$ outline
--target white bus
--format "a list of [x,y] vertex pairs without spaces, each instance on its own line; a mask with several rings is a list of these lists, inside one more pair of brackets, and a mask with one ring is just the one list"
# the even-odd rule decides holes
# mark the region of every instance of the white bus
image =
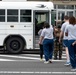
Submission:
[[51,24],[51,12],[54,8],[54,6],[52,2],[0,2],[0,46],[7,50],[11,53],[20,53],[22,50],[27,49],[37,49],[38,47],[38,35],[37,33],[40,27],[41,27],[39,23],[46,21],[47,22],[50,24]]

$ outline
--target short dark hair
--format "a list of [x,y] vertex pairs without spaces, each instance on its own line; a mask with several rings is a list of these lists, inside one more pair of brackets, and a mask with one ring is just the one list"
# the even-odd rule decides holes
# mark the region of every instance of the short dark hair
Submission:
[[50,28],[50,27],[49,23],[45,22],[44,24],[45,28]]
[[76,25],[76,20],[74,16],[71,16],[69,19],[69,23],[74,25],[75,23]]
[[69,20],[69,18],[67,15],[65,16],[64,17],[65,20]]

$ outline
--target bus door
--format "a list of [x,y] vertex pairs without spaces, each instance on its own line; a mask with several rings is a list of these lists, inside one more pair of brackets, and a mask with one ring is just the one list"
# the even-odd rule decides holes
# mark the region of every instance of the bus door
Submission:
[[39,37],[38,32],[41,28],[42,29],[44,22],[46,22],[50,23],[49,20],[49,14],[50,12],[49,11],[45,11],[37,10],[38,11],[34,11],[34,17],[33,15],[34,20],[33,18],[34,26],[33,25],[34,29],[33,32],[34,30],[33,34],[34,33],[33,37],[34,36],[33,40],[34,40],[33,44],[34,42],[34,48],[37,49],[39,48],[39,43],[38,45]]

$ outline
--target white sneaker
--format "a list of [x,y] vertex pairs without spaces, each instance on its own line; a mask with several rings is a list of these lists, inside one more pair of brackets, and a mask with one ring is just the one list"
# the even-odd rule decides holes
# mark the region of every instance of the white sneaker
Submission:
[[67,62],[63,65],[68,66],[70,65],[70,62]]
[[48,61],[43,62],[46,64],[47,64],[50,62]]
[[71,71],[76,71],[76,68],[72,68],[74,69],[71,69]]

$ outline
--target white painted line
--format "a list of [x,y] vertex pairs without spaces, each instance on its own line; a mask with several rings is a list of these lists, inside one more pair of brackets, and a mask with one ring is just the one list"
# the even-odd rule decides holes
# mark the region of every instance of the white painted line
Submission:
[[[34,60],[39,60],[40,62],[40,58],[32,57],[28,57],[20,56],[16,56],[12,55],[14,56],[10,55],[0,55],[0,56],[5,57],[17,58],[26,59],[31,60],[29,59]],[[57,61],[60,62],[58,61],[62,62],[66,60],[51,60],[53,61]],[[22,61],[20,60],[15,60],[15,59],[12,61]],[[43,61],[45,60],[44,58]],[[27,60],[22,60],[25,61]]]
[[[39,58],[40,58],[40,55],[32,54],[22,54],[20,55],[31,56],[35,56]],[[62,58],[66,58],[66,54],[64,54],[63,53]],[[43,56],[44,58],[44,55]],[[54,56],[53,57],[54,59]]]
[[0,71],[0,74],[65,74],[63,75],[68,74],[75,74],[76,75],[76,72],[40,72],[28,71],[30,72],[26,71]]
[[[39,57],[41,55],[37,54],[21,54],[19,55],[31,56],[38,56]],[[66,54],[63,54],[61,55],[66,57]],[[43,56],[44,56],[44,55],[43,54]]]
[[0,57],[0,61],[14,61],[16,60],[6,59],[1,59]]
[[[38,57],[31,57],[21,56],[9,55],[0,55],[0,56],[7,57],[18,58],[29,59],[33,59],[40,60],[40,58]],[[66,58],[64,55],[62,58]]]
[[66,56],[66,54],[61,54],[64,55]]
[[28,59],[39,60],[40,60],[40,58],[32,57],[30,57],[18,56],[6,55],[0,55],[0,56],[4,57],[8,57],[17,58]]
[[[0,59],[0,61],[13,61],[24,62],[44,62],[45,59],[41,60],[43,61],[37,60],[29,60],[31,59],[27,60],[17,60],[5,59]],[[53,60],[51,61],[60,62],[65,62],[67,60]]]
[[[21,54],[19,55],[31,56],[38,56],[39,57],[41,55],[35,54]],[[44,55],[43,54],[43,56],[44,56]]]
[[[0,56],[5,57],[18,58],[23,59],[25,60],[22,61],[26,61],[25,59],[26,59],[31,60],[39,60],[40,62],[40,58],[36,57],[32,57],[20,56],[8,55],[0,55]],[[66,60],[51,60],[54,61],[61,61],[62,62]],[[16,59],[12,60],[13,61],[20,61],[22,60],[14,60]],[[44,58],[43,61],[45,60]],[[8,60],[8,59],[7,58],[7,60]]]

